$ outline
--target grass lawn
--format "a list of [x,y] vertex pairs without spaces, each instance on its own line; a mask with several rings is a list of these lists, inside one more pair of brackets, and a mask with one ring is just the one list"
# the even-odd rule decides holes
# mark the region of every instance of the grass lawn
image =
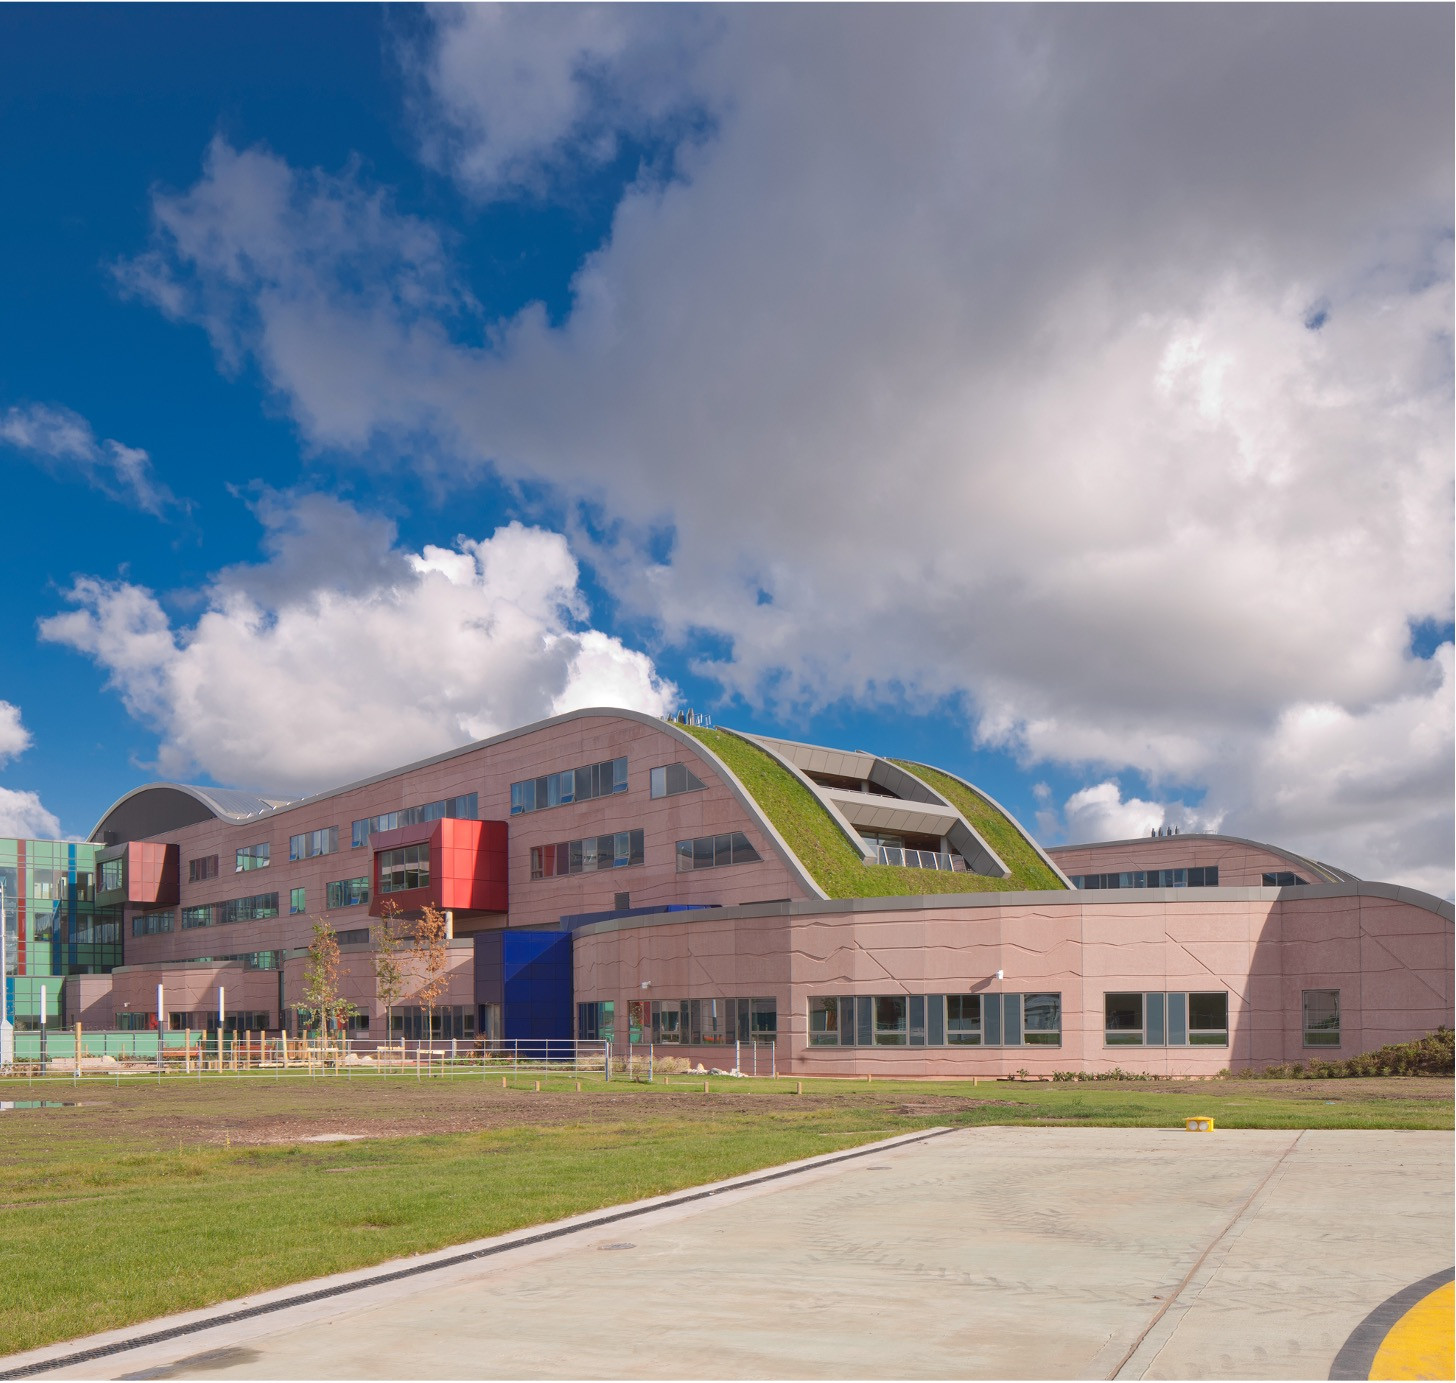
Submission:
[[[1040,1084],[807,1081],[800,1097],[792,1080],[714,1081],[711,1095],[684,1076],[668,1086],[547,1079],[538,1094],[526,1078],[509,1090],[475,1079],[212,1078],[198,1082],[172,1076],[163,1082],[0,1081],[0,1100],[78,1100],[74,1106],[0,1112],[0,1354],[587,1211],[927,1127],[989,1124],[1177,1126],[1187,1114],[1211,1114],[1226,1128],[1452,1128],[1452,1081],[1446,1078],[1269,1082]],[[337,1131],[366,1134],[363,1142],[315,1143],[301,1140]]]
[[911,896],[977,892],[1065,889],[1011,822],[980,795],[946,775],[909,762],[903,764],[956,804],[1002,857],[1012,873],[1005,879],[969,873],[948,873],[866,863],[816,797],[765,751],[729,730],[680,727],[719,756],[761,808],[813,878],[830,898]]

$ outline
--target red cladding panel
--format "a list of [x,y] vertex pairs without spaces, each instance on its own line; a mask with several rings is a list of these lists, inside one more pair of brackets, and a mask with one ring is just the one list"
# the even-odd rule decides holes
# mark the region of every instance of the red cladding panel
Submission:
[[408,913],[428,903],[457,912],[504,912],[508,911],[507,855],[507,822],[443,819],[376,835],[370,841],[373,857],[372,915],[379,916],[385,899],[379,892],[379,856],[381,851],[405,844],[428,841],[430,850],[430,887],[386,895]]

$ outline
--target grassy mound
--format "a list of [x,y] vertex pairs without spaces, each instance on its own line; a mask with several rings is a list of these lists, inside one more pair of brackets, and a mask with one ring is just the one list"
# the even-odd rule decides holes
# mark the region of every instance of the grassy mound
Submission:
[[[913,765],[905,765],[916,774],[934,774],[933,787],[962,810],[1012,870],[1007,878],[866,864],[821,803],[794,775],[758,746],[728,730],[680,727],[708,747],[728,766],[829,898],[882,897],[1063,888],[1014,825],[977,795],[944,775]],[[975,816],[961,803],[963,798],[975,805]]]
[[1410,1043],[1385,1045],[1374,1051],[1349,1058],[1326,1061],[1317,1058],[1267,1067],[1261,1071],[1240,1074],[1269,1079],[1299,1079],[1416,1076],[1451,1076],[1456,1069],[1456,1032],[1440,1026],[1436,1031]]

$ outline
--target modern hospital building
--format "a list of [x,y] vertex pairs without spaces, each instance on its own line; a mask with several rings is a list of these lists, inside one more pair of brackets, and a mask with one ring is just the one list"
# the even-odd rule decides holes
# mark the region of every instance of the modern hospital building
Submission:
[[[655,1044],[708,1066],[731,1067],[734,1043],[772,1041],[779,1073],[916,1075],[1111,1070],[1193,1075],[1365,1051],[1453,1023],[1452,904],[1406,887],[1375,883],[1271,845],[1206,833],[1042,849],[992,798],[951,773],[925,765],[600,709],[566,714],[328,792],[290,801],[170,783],[138,787],[107,809],[87,842],[0,842],[15,1019],[21,1030],[38,1022],[39,985],[48,985],[48,1021],[105,1029],[154,1026],[159,983],[168,1028],[209,1029],[225,989],[227,1027],[294,1031],[313,922],[325,913],[337,933],[355,1034],[385,1039],[372,950],[382,908],[392,899],[406,917],[431,902],[449,918],[449,988],[436,1007],[434,1037],[496,1040],[566,1038]],[[395,1037],[423,1036],[422,1009],[407,996],[394,1011]]]

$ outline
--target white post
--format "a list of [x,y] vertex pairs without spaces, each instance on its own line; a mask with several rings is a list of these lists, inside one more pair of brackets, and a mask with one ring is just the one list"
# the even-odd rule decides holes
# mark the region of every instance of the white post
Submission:
[[7,1004],[7,938],[5,924],[5,895],[4,884],[0,881],[0,1071],[12,1068],[14,1059],[14,1028]]
[[47,1009],[48,1000],[47,993],[47,986],[43,984],[39,987],[40,1001],[40,1062],[42,1074],[46,1071],[48,1052]]
[[223,1068],[223,1064],[225,1009],[225,991],[223,986],[219,985],[218,992],[218,1023],[217,1042],[218,1070],[221,1075]]
[[157,988],[157,1058],[160,1071],[163,1059],[164,1028],[165,1018],[163,983],[158,981]]

